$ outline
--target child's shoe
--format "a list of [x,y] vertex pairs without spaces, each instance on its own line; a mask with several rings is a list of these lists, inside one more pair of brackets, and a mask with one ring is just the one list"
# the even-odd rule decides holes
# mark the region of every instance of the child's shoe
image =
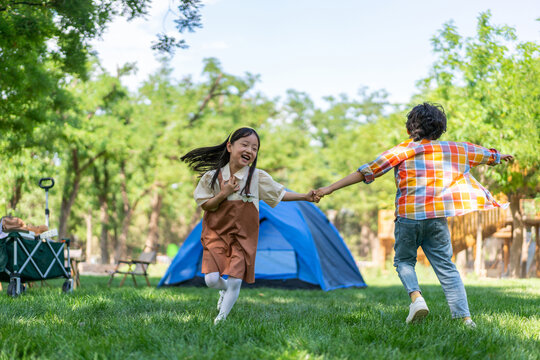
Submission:
[[217,325],[225,321],[226,318],[227,317],[221,314],[219,314],[214,320],[214,325]]
[[471,319],[467,319],[463,321],[464,325],[469,328],[473,329],[477,327],[476,326],[475,322]]
[[222,291],[219,291],[220,296],[217,303],[217,310],[220,311],[221,305],[222,304],[225,293],[225,290],[220,290]]
[[410,308],[409,313],[405,323],[418,322],[422,320],[428,315],[429,311],[429,310],[425,301],[423,297],[418,297],[414,302],[410,304]]

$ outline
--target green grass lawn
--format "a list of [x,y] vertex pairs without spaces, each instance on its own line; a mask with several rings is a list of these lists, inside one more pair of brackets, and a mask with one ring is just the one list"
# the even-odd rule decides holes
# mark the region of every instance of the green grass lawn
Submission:
[[[328,292],[309,290],[243,289],[237,303],[226,322],[216,327],[212,323],[216,314],[217,291],[204,288],[177,287],[161,289],[142,287],[134,288],[130,282],[118,289],[119,280],[109,289],[105,277],[81,277],[82,286],[69,296],[60,292],[62,280],[49,281],[50,287],[34,287],[18,298],[12,299],[3,292],[0,296],[0,359],[22,358],[75,359],[178,359],[190,358],[244,359],[433,359],[540,359],[540,279],[514,280],[489,280],[465,279],[471,310],[478,329],[466,329],[460,322],[452,320],[442,290],[430,269],[419,269],[422,288],[431,313],[423,324],[405,325],[408,309],[408,299],[395,273],[391,269],[386,273],[368,269],[362,272],[369,286],[365,289],[345,289]],[[154,277],[151,281],[156,285],[160,278]]]

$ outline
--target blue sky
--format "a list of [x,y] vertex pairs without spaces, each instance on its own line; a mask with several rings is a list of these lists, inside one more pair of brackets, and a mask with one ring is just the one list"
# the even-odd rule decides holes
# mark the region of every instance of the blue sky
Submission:
[[[271,97],[284,96],[288,88],[306,92],[321,106],[323,96],[344,93],[354,97],[360,87],[366,86],[371,90],[384,89],[390,94],[389,99],[394,102],[407,102],[416,89],[416,81],[427,75],[434,57],[431,51],[430,38],[448,21],[453,20],[462,36],[474,36],[478,13],[489,9],[492,13],[492,24],[504,24],[514,27],[520,41],[540,41],[540,22],[534,20],[540,17],[540,1],[524,0],[505,1],[491,0],[417,1],[277,0],[207,0],[202,11],[203,28],[187,36],[190,49],[178,50],[171,62],[176,78],[190,74],[196,79],[200,76],[203,58],[215,57],[220,60],[226,72],[240,75],[249,72],[262,76],[256,88]],[[126,84],[133,89],[159,66],[155,55],[150,48],[157,32],[175,33],[175,28],[169,20],[175,15],[166,15],[171,0],[155,0],[147,20],[138,19],[129,23],[122,19],[115,20],[101,40],[93,42],[104,67],[111,72],[124,63],[136,60],[140,71],[126,79]]]

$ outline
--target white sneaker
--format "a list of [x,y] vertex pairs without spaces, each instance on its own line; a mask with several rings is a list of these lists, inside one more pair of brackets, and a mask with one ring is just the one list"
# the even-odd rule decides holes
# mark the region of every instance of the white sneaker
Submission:
[[472,328],[476,328],[476,326],[475,322],[471,319],[466,319],[468,320],[464,320],[463,322],[465,326],[472,329]]
[[225,321],[226,317],[226,316],[219,314],[214,320],[214,325],[218,325],[220,323]]
[[409,313],[405,323],[418,322],[422,320],[428,315],[429,311],[429,310],[425,301],[423,297],[418,297],[414,302],[410,304],[410,308]]
[[225,293],[225,290],[220,290],[222,291],[219,291],[220,296],[217,303],[217,310],[220,311],[221,305],[223,301]]

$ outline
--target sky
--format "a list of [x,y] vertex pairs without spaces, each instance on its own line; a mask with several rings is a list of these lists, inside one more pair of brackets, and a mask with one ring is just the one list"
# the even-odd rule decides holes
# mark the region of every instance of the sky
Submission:
[[[389,101],[396,103],[406,103],[417,90],[416,82],[427,76],[435,57],[432,51],[430,39],[441,29],[444,23],[453,20],[461,36],[474,36],[478,17],[481,12],[490,10],[492,14],[491,24],[515,27],[519,41],[540,41],[540,0],[456,0],[450,1],[428,0],[393,1],[337,0],[206,0],[201,12],[203,28],[185,37],[190,47],[186,50],[178,49],[169,64],[174,68],[173,76],[179,79],[190,74],[195,80],[200,79],[203,58],[214,57],[219,59],[225,72],[240,76],[248,72],[261,75],[256,89],[270,97],[284,97],[288,88],[308,93],[318,106],[323,106],[323,96],[345,94],[355,97],[361,87],[368,87],[369,91],[384,89],[389,93]],[[133,90],[159,67],[158,57],[150,47],[156,33],[174,34],[173,14],[167,11],[171,6],[174,11],[174,0],[153,0],[153,6],[147,17],[128,22],[120,17],[112,23],[102,38],[92,42],[103,66],[113,74],[123,63],[137,61],[138,72],[125,79],[124,83]]]

